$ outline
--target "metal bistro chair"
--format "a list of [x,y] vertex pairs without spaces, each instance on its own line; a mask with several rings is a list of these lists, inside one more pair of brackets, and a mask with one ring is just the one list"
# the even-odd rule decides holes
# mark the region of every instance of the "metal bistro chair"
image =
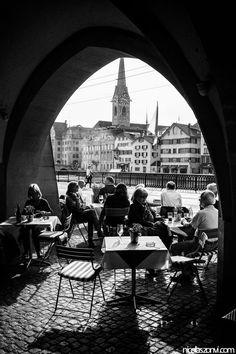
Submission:
[[59,231],[42,231],[39,235],[38,237],[40,242],[47,243],[49,244],[49,246],[46,252],[45,252],[39,265],[41,267],[45,259],[49,257],[52,251],[54,245],[58,243],[65,244],[70,241],[69,240],[71,235],[72,230],[71,226],[72,214],[70,213],[67,217],[66,215],[64,220],[62,220],[63,224],[63,229]]
[[[95,262],[94,251],[92,248],[75,248],[56,245],[57,256],[59,260],[63,259],[67,260],[67,264],[58,272],[59,277],[60,277],[57,296],[55,308],[54,313],[56,312],[59,300],[61,290],[61,286],[62,278],[66,278],[69,282],[72,295],[73,299],[75,297],[71,281],[76,281],[84,283],[89,282],[93,282],[93,287],[90,307],[89,314],[89,318],[90,318],[92,310],[96,282],[97,276],[99,280],[103,298],[105,303],[105,298],[102,286],[100,275],[102,268],[101,264]],[[68,297],[62,295],[60,297]],[[62,308],[65,309],[65,307]]]
[[73,217],[72,219],[72,223],[73,233],[77,227],[77,229],[78,229],[86,245],[87,243],[88,245],[88,242],[86,238],[87,234],[88,236],[88,231],[86,223],[82,222],[78,222],[77,220],[73,220]]
[[[129,211],[129,207],[119,208],[110,208],[106,207],[108,208],[104,208],[105,218],[104,216],[103,225],[103,229],[105,236],[114,236],[114,227],[116,230],[116,228],[118,224],[122,224],[125,225],[126,218],[128,215]],[[109,224],[107,218],[109,218],[109,217],[113,219],[112,222],[112,224]],[[117,224],[115,221],[116,217],[117,219]]]
[[[167,291],[174,280],[175,283],[171,290],[167,300],[168,301],[177,287],[178,283],[181,283],[181,274],[184,269],[190,265],[194,275],[196,275],[198,283],[202,292],[204,298],[206,302],[208,302],[201,280],[199,274],[199,266],[203,266],[207,271],[209,263],[212,259],[213,255],[217,253],[218,245],[218,229],[214,229],[210,230],[206,230],[202,232],[199,238],[199,245],[195,252],[191,253],[192,257],[182,256],[171,256],[172,267],[175,271],[174,276],[175,280],[171,279],[167,287]],[[179,273],[179,276],[175,276]],[[206,259],[203,258],[206,257]]]
[[[104,235],[107,236],[116,236],[117,234],[117,225],[119,224],[123,224],[124,227],[125,225],[126,218],[128,215],[129,211],[129,207],[126,207],[122,208],[104,208],[105,218],[104,216],[103,227]],[[107,223],[107,217],[112,217],[113,220],[112,225],[109,225],[109,223]],[[114,268],[114,286],[116,289],[116,271]],[[115,225],[115,218],[119,218],[118,219],[116,226]],[[124,268],[124,275],[126,275],[126,271]],[[122,222],[119,221],[122,220]]]

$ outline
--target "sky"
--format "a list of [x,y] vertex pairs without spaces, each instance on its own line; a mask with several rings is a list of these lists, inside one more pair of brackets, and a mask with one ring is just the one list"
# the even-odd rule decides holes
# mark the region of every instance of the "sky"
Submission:
[[[146,115],[150,126],[150,130],[154,132],[157,101],[158,101],[158,125],[170,125],[175,122],[186,124],[195,124],[197,121],[193,112],[181,94],[175,89],[173,85],[158,72],[141,60],[132,58],[124,58],[126,77],[126,83],[131,100],[130,107],[130,119],[131,123],[146,123]],[[119,65],[119,58],[96,72],[77,89],[67,102],[59,114],[56,120],[58,122],[64,122],[66,119],[69,126],[80,125],[87,127],[93,127],[99,120],[112,121],[112,106],[111,99],[112,99],[117,81]]]

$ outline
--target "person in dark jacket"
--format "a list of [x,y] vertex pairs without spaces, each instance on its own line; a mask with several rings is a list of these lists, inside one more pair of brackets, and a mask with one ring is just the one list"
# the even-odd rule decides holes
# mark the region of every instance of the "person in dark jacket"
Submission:
[[81,196],[78,192],[78,183],[73,181],[68,184],[66,195],[66,205],[70,213],[71,212],[72,213],[74,222],[80,223],[87,222],[88,224],[88,241],[89,247],[94,247],[93,238],[93,229],[95,228],[97,231],[98,237],[103,237],[103,233],[102,233],[98,219],[94,210],[87,206],[85,204]]
[[[100,223],[102,224],[105,214],[105,209],[108,208],[122,208],[129,207],[130,203],[129,199],[126,185],[122,183],[120,183],[116,186],[115,191],[115,193],[107,196],[107,198],[105,202],[104,207],[101,213],[100,218]],[[106,224],[113,226],[115,226],[118,224],[123,224],[124,222],[124,217],[117,217],[107,216],[106,219]]]
[[154,235],[159,236],[167,248],[169,248],[172,242],[172,235],[170,230],[168,226],[163,222],[162,218],[156,216],[155,212],[151,208],[147,201],[148,193],[146,189],[141,187],[136,189],[133,195],[133,202],[130,207],[128,218],[128,222],[131,227],[133,223],[138,223],[143,226],[142,235]]
[[116,188],[114,184],[114,180],[112,176],[107,176],[105,180],[105,186],[101,188],[98,194],[96,201],[97,203],[99,200],[99,196],[102,195],[103,197],[104,203],[108,195],[116,193],[115,192]]

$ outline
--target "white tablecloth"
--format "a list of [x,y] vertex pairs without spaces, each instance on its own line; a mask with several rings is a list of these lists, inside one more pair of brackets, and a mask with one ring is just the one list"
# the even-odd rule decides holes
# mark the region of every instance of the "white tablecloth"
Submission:
[[129,236],[122,236],[120,241],[119,237],[105,237],[103,241],[102,250],[104,254],[103,259],[103,267],[107,269],[118,269],[131,268],[133,267],[139,269],[151,268],[152,269],[168,269],[170,262],[170,255],[167,249],[161,240],[158,236],[143,236],[139,237],[139,241],[137,245],[131,244]]

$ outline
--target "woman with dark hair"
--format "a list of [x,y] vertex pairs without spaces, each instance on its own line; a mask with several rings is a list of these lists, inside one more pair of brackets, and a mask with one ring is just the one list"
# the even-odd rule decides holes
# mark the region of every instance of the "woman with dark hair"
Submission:
[[74,222],[80,223],[87,222],[88,224],[88,241],[89,247],[94,247],[93,238],[93,229],[94,227],[97,231],[98,237],[103,237],[103,233],[102,232],[99,224],[98,219],[94,210],[87,206],[85,204],[81,196],[78,192],[78,183],[73,181],[68,184],[66,195],[66,205],[69,211],[72,213]]
[[[129,207],[130,203],[126,185],[122,183],[120,183],[116,186],[115,191],[115,193],[107,196],[103,209],[100,216],[100,223],[102,224],[105,214],[105,209],[108,208],[122,208]],[[115,225],[120,224],[124,223],[124,217],[115,217],[109,216],[111,217],[106,217],[106,224],[108,224],[112,226],[117,226]]]
[[145,188],[140,187],[135,190],[133,196],[133,202],[130,207],[128,218],[128,221],[131,227],[133,223],[138,223],[142,225],[142,235],[154,235],[159,236],[167,248],[169,248],[172,242],[172,235],[169,227],[165,224],[161,218],[157,218],[155,212],[151,208],[147,201],[148,193]]

